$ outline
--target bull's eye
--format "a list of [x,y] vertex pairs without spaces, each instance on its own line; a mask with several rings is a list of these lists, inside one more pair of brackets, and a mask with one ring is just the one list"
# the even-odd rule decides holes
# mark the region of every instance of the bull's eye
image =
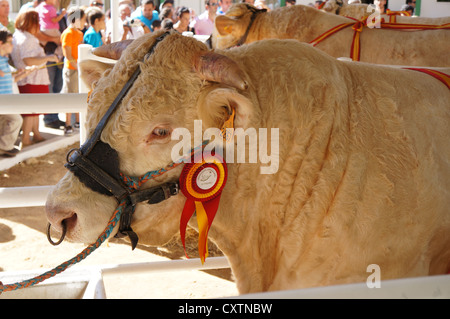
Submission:
[[155,128],[152,133],[155,137],[162,138],[167,136],[170,135],[170,130],[167,128]]

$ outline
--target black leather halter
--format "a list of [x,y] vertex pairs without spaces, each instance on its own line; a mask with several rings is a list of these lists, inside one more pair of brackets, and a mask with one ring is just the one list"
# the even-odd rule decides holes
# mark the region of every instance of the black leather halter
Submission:
[[[138,202],[147,201],[151,204],[156,204],[178,193],[178,181],[167,183],[147,189],[133,191],[121,180],[118,153],[109,144],[105,143],[100,140],[101,134],[111,116],[122,101],[142,71],[138,67],[121,90],[98,124],[93,133],[85,143],[79,149],[71,150],[67,155],[67,162],[64,166],[71,172],[87,187],[96,192],[109,196],[114,196],[119,203],[125,199],[127,203],[121,218],[117,237],[129,236],[134,250],[138,240],[137,236],[131,228],[131,221],[135,206]],[[158,36],[146,56],[151,55],[154,51],[158,43],[171,33],[167,32]]]
[[267,11],[267,9],[259,9],[247,4],[247,6],[248,10],[252,12],[252,15],[250,19],[250,22],[243,36],[241,37],[236,45],[236,46],[240,46],[246,42],[250,29],[252,26],[256,18],[259,14]]

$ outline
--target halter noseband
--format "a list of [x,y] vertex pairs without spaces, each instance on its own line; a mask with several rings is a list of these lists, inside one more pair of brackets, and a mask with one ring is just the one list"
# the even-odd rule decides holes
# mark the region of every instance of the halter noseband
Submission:
[[[111,116],[122,101],[140,74],[141,72],[139,65],[112,103],[98,124],[93,133],[85,143],[79,149],[71,150],[67,155],[67,162],[64,166],[75,175],[85,186],[98,193],[109,196],[114,196],[118,203],[125,201],[126,205],[121,216],[119,230],[116,237],[120,237],[129,236],[133,250],[137,244],[138,239],[137,234],[131,229],[131,220],[137,203],[146,201],[150,204],[156,204],[174,195],[178,194],[179,186],[178,181],[170,182],[154,187],[142,190],[138,190],[139,186],[159,172],[164,173],[167,169],[149,172],[143,176],[149,176],[145,180],[141,177],[137,185],[131,186],[125,181],[126,177],[120,173],[118,152],[108,144],[101,141],[100,136]],[[151,55],[154,51],[158,43],[171,33],[167,32],[157,37],[146,56]]]

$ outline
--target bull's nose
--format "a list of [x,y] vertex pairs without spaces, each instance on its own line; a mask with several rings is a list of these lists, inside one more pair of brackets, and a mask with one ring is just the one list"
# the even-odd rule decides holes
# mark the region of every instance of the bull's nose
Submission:
[[77,216],[75,212],[71,210],[64,209],[58,206],[46,205],[47,218],[49,222],[56,231],[62,232],[63,228],[62,224],[64,220],[64,222],[66,227],[68,231],[74,228],[76,224],[77,220]]

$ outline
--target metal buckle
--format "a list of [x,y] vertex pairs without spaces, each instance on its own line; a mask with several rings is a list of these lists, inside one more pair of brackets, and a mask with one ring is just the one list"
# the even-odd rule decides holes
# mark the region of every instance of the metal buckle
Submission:
[[66,161],[68,165],[73,167],[74,166],[74,162],[71,161],[72,157],[72,155],[74,155],[77,151],[80,155],[81,153],[80,149],[76,148],[74,148],[70,150],[69,151],[66,156]]

